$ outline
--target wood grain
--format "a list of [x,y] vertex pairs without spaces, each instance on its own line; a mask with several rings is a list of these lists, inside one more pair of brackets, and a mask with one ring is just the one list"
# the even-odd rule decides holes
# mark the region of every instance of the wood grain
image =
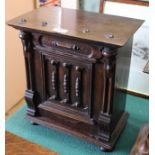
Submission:
[[[8,25],[14,26],[16,28],[26,30],[32,30],[46,32],[54,34],[61,35],[65,34],[67,36],[79,38],[93,41],[98,42],[122,46],[126,43],[131,36],[139,27],[143,22],[144,21],[129,18],[109,15],[105,15],[96,13],[86,12],[77,10],[55,7],[41,7],[43,8],[36,9],[36,10],[23,15],[8,22]],[[112,35],[114,37],[109,37]]]
[[59,155],[59,154],[53,151],[51,151],[39,145],[28,141],[22,138],[11,133],[6,131],[5,136],[5,142],[6,150],[5,148],[6,155]]
[[130,153],[130,155],[149,155],[149,124],[144,124],[141,128],[135,143]]

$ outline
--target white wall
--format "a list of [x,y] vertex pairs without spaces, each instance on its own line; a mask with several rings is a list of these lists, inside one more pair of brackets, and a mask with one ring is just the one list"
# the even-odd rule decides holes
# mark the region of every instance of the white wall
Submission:
[[[122,3],[110,2],[106,1],[105,3],[104,12],[105,14],[109,14],[133,18],[145,20],[144,24],[141,27],[135,34],[134,37],[132,54],[130,71],[128,87],[126,89],[143,94],[148,95],[149,93],[149,75],[145,73],[143,73],[143,69],[147,62],[147,61],[148,60],[143,58],[146,53],[143,49],[144,48],[148,48],[149,51],[149,21],[148,23],[149,17],[149,7]],[[87,11],[95,12],[99,12],[99,4],[100,0],[82,0],[82,3],[80,3],[80,8]],[[67,6],[73,8],[71,4],[73,3],[69,4],[69,0],[62,0],[66,7]],[[76,1],[77,3],[77,0],[73,0],[74,2]]]
[[105,10],[104,13],[109,14],[122,16],[139,19],[145,20],[144,24],[141,26],[139,30],[135,33],[133,43],[132,55],[130,71],[128,86],[128,88],[126,89],[133,91],[143,94],[148,95],[149,93],[149,75],[145,73],[143,73],[143,69],[149,59],[145,58],[146,52],[142,49],[147,48],[149,51],[149,7],[134,5],[118,3],[110,2],[106,2],[105,6]]
[[79,0],[61,0],[61,6],[65,8],[78,9],[79,7]]

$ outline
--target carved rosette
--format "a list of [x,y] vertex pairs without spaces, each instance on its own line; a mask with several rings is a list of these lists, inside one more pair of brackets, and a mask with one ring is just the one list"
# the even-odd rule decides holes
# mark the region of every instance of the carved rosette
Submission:
[[[102,60],[104,67],[104,79],[103,94],[103,98],[100,113],[98,120],[98,121],[104,132],[109,131],[110,131],[110,127],[112,120],[112,115],[113,105],[113,101],[114,85],[115,77],[116,59],[116,54],[117,54],[116,50],[113,50],[109,48],[105,48],[102,50],[102,54],[103,56]],[[104,133],[103,132],[103,137],[108,140],[110,137],[106,136],[108,135],[106,134],[105,133],[106,137],[104,137]]]
[[19,36],[22,42],[23,46],[24,55],[25,59],[26,74],[27,80],[27,90],[25,92],[25,99],[28,105],[27,114],[33,116],[35,116],[37,111],[36,107],[35,96],[34,84],[33,69],[32,64],[33,58],[33,54],[32,50],[33,52],[32,36],[30,33],[22,31],[21,30]]

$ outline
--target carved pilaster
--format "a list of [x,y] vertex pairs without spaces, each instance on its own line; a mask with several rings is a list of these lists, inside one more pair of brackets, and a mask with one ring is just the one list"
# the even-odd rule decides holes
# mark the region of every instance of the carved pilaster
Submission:
[[81,68],[78,66],[76,66],[76,74],[75,89],[75,102],[71,105],[77,107],[82,107],[83,106],[82,103],[82,68]]
[[36,109],[35,96],[34,85],[33,68],[32,69],[33,63],[32,65],[33,57],[33,49],[32,38],[31,34],[27,32],[21,31],[19,35],[20,38],[22,42],[23,46],[24,55],[25,61],[26,70],[27,84],[27,90],[25,92],[25,98],[28,105],[27,113],[30,115],[35,116],[36,114]]
[[[112,121],[112,117],[113,99],[115,75],[115,71],[116,65],[115,67],[116,61],[116,56],[117,52],[108,48],[104,48],[102,51],[103,58],[102,60],[104,67],[104,73],[103,71],[104,77],[103,95],[103,98],[100,113],[98,120],[99,123],[101,127],[101,130],[103,130],[103,134],[99,134],[102,135],[105,139],[109,140],[110,137],[107,135],[109,135],[110,127]],[[108,130],[108,134],[107,132]]]

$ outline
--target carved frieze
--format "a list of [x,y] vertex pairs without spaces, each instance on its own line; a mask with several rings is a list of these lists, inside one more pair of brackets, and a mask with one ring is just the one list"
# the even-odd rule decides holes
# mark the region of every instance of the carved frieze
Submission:
[[53,37],[45,35],[37,34],[38,33],[33,33],[33,40],[34,44],[37,48],[41,47],[39,48],[54,48],[59,50],[59,53],[63,48],[63,53],[71,54],[79,56],[83,55],[83,57],[87,57],[85,58],[92,60],[99,59],[103,56],[102,55],[100,52],[100,48],[97,46],[91,46],[88,44],[81,43],[70,39],[65,39],[57,36]]

